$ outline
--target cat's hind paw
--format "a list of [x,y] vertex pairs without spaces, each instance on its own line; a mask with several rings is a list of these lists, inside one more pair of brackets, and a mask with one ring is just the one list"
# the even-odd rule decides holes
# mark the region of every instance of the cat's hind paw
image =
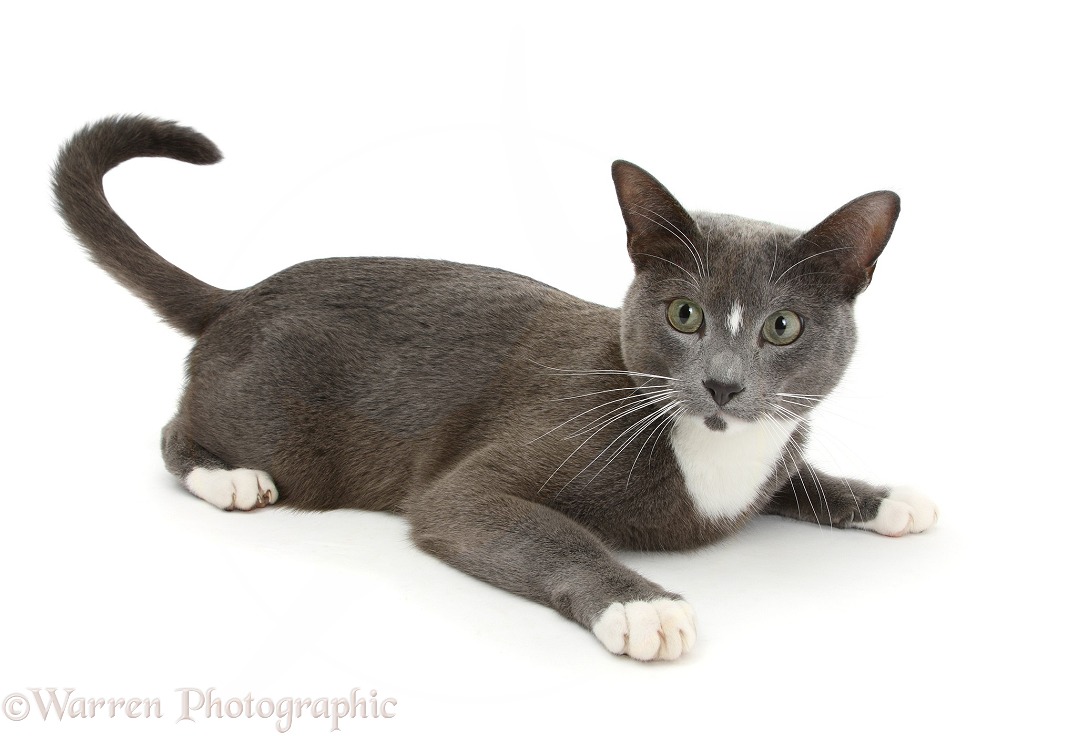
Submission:
[[696,641],[695,618],[693,608],[686,601],[662,598],[651,601],[614,602],[604,610],[592,626],[593,633],[608,650],[616,654],[625,654],[637,660],[673,660],[690,650]]
[[184,478],[184,484],[196,496],[223,510],[249,510],[266,506],[275,503],[279,497],[277,489],[270,475],[263,471],[242,468],[230,470],[202,468],[196,468]]
[[885,536],[898,537],[925,531],[938,521],[938,510],[936,505],[923,494],[908,488],[894,488],[882,501],[875,517],[869,521],[852,523],[853,528],[870,530]]

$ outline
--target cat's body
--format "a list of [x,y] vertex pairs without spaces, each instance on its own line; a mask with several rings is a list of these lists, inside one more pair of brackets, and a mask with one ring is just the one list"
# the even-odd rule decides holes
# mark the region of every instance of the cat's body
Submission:
[[643,659],[676,657],[694,643],[693,613],[683,601],[614,561],[608,548],[683,549],[713,542],[763,511],[899,535],[934,523],[934,507],[920,498],[887,499],[889,491],[816,473],[802,459],[807,411],[836,384],[853,350],[852,300],[864,287],[897,216],[897,196],[879,192],[857,200],[808,233],[730,217],[686,213],[656,181],[632,165],[617,163],[614,172],[638,275],[622,310],[593,305],[528,278],[493,269],[436,261],[378,258],[330,259],[299,264],[244,290],[225,292],[197,281],[150,251],[109,208],[100,185],[104,171],[134,155],[161,155],[207,164],[220,157],[210,142],[188,129],[143,118],[115,118],[83,130],[62,153],[56,171],[56,199],[69,225],[99,263],[175,325],[198,340],[188,361],[188,384],[176,416],[163,432],[164,461],[193,493],[223,508],[253,508],[277,501],[301,509],[359,508],[402,512],[410,521],[415,542],[448,563],[508,590],[541,601],[590,628],[609,649]]
[[[423,260],[355,258],[317,261],[294,266],[245,291],[204,332],[190,355],[189,385],[169,434],[187,437],[229,466],[266,469],[282,491],[281,503],[308,510],[354,508],[413,512],[423,506],[436,483],[469,457],[489,450],[509,469],[508,493],[555,508],[580,521],[614,546],[650,549],[677,549],[707,544],[744,521],[741,513],[708,517],[692,503],[668,432],[651,441],[675,406],[662,388],[645,401],[622,364],[618,347],[619,311],[588,303],[529,279],[489,268]],[[747,485],[749,498],[738,512],[755,513],[763,478]],[[713,433],[702,427],[707,441],[724,443],[753,432]],[[789,431],[776,441],[767,474],[787,482],[774,463]],[[648,431],[619,436],[644,421]],[[583,372],[592,364],[619,374]],[[650,404],[612,423],[622,410]]]

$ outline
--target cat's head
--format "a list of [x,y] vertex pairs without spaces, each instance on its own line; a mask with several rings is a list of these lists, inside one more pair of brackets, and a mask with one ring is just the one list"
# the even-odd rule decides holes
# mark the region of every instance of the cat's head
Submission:
[[891,235],[900,207],[898,195],[887,191],[873,192],[849,202],[807,232],[731,216],[687,212],[657,180],[635,165],[617,160],[612,171],[628,235],[628,251],[637,271],[622,310],[622,348],[627,370],[649,375],[650,386],[670,385],[686,413],[704,418],[709,429],[733,428],[766,416],[782,419],[790,413],[803,414],[838,383],[852,355],[856,341],[853,307],[856,296],[868,286],[877,260]]

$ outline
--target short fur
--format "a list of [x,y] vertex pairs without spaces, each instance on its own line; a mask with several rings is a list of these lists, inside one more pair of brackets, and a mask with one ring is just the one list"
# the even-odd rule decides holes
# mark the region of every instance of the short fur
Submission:
[[[617,562],[609,549],[682,550],[714,542],[762,511],[849,527],[874,519],[888,490],[811,471],[800,457],[806,438],[804,421],[774,449],[768,471],[740,512],[713,516],[700,510],[687,486],[671,438],[680,417],[698,417],[708,433],[746,431],[772,418],[803,417],[836,385],[854,349],[853,300],[867,284],[899,211],[897,195],[880,191],[852,201],[807,233],[734,217],[686,212],[658,181],[634,165],[619,161],[612,167],[636,273],[622,310],[591,304],[526,277],[480,266],[395,258],[336,258],[300,263],[244,290],[224,291],[201,282],[156,255],[112,210],[103,194],[102,175],[120,162],[136,156],[166,156],[202,165],[222,158],[214,144],[191,129],[144,117],[114,117],[84,128],[61,150],[53,184],[59,211],[95,261],[177,328],[197,339],[187,361],[188,383],[174,419],[163,430],[163,453],[168,469],[184,481],[196,469],[253,469],[270,474],[283,505],[309,510],[356,508],[402,512],[419,547],[479,578],[552,607],[590,629],[614,603],[680,599]],[[760,335],[765,317],[782,308],[804,315],[804,333],[794,344],[773,346]],[[704,324],[694,335],[676,331],[665,317],[668,303],[688,298],[704,309]],[[744,387],[721,407],[705,382],[711,380]],[[727,316],[740,309],[738,330]]]

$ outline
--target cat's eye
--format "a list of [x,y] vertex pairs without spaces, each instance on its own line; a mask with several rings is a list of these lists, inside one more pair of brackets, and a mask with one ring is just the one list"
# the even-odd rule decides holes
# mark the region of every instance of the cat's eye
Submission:
[[676,299],[669,304],[667,314],[669,322],[674,329],[684,333],[694,333],[700,328],[703,321],[703,311],[696,303],[685,299]]
[[787,345],[795,341],[801,335],[804,325],[802,318],[797,314],[789,310],[781,310],[772,314],[765,320],[762,330],[762,334],[765,340],[775,345]]

